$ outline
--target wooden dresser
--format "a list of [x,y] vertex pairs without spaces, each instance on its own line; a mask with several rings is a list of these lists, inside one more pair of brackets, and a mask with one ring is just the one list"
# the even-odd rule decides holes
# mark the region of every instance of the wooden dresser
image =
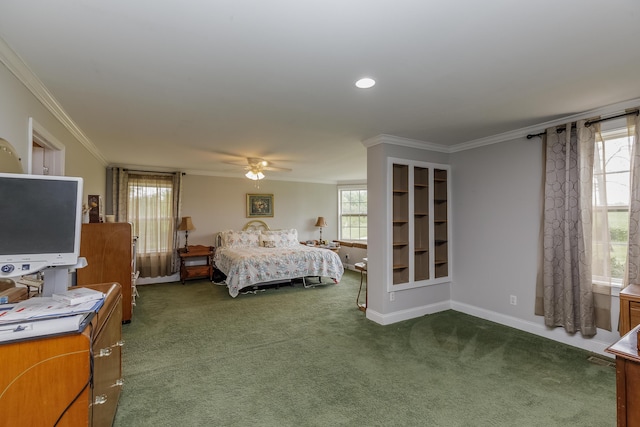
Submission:
[[112,282],[121,284],[122,289],[122,323],[131,322],[136,293],[135,284],[136,276],[134,254],[134,241],[132,235],[132,227],[130,223],[88,223],[82,225],[80,256],[85,257],[88,263],[86,267],[77,270],[77,285]]
[[605,350],[616,356],[616,378],[617,424],[618,427],[635,427],[640,426],[640,355],[637,347],[638,333],[640,330],[640,326],[637,326],[626,334],[616,343]]
[[620,303],[620,336],[624,335],[636,326],[640,324],[640,285],[636,284],[632,284],[621,290],[619,295]]
[[119,284],[107,283],[87,286],[106,293],[105,303],[82,332],[23,340],[0,345],[0,358],[3,366],[0,370],[0,425],[15,426],[55,426],[77,427],[81,426],[106,427],[113,424],[122,385],[121,340],[121,316],[122,302]]

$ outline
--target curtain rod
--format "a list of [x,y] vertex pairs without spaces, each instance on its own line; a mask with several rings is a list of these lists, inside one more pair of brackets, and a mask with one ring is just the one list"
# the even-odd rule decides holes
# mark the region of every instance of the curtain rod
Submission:
[[165,172],[157,171],[139,170],[123,168],[124,171],[138,173],[142,174],[163,175],[173,175],[180,174],[183,176],[187,175],[186,174],[185,172]]
[[[631,115],[640,115],[640,109],[635,110],[631,111],[610,117],[592,120],[587,121],[585,124],[587,127],[594,124],[606,121],[623,117]],[[539,137],[545,135],[547,131],[536,134],[531,134],[527,135],[527,139],[531,139],[535,137]],[[561,128],[557,130],[557,133],[561,133],[566,129]],[[575,128],[575,124],[572,124],[572,129]]]

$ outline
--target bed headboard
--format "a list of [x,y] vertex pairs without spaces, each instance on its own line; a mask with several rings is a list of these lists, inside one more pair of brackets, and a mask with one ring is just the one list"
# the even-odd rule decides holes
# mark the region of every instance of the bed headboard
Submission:
[[244,226],[242,230],[245,231],[249,230],[266,231],[270,231],[270,229],[268,225],[263,221],[259,220],[254,220],[247,222]]
[[[252,220],[243,225],[242,231],[258,231],[256,232],[265,231],[270,231],[270,227],[262,220]],[[223,240],[222,233],[226,232],[218,232],[215,236],[215,244],[219,249],[223,244]]]

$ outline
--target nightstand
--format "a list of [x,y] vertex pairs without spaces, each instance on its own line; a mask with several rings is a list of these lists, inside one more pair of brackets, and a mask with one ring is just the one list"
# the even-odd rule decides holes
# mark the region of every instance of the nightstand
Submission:
[[181,248],[177,251],[180,257],[180,278],[182,283],[184,284],[185,280],[206,277],[211,281],[213,281],[213,258],[215,249],[211,246],[198,245],[188,246],[188,252],[185,248]]

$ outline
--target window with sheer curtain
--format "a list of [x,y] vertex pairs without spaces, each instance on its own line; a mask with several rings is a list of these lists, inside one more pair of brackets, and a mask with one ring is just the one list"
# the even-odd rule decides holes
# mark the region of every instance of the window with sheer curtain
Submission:
[[132,223],[134,234],[138,236],[138,264],[142,277],[160,277],[172,274],[172,260],[174,249],[175,220],[174,207],[174,180],[172,176],[166,175],[150,175],[129,173],[128,181],[127,220]]
[[594,284],[623,286],[629,241],[630,176],[632,148],[634,143],[633,136],[629,136],[626,128],[597,133],[595,143],[593,177],[592,246],[592,272]]
[[[541,244],[541,266],[536,295],[535,313],[545,317],[545,325],[552,327],[562,326],[570,333],[581,332],[583,336],[594,336],[597,328],[611,330],[611,301],[612,287],[621,287],[640,281],[640,116],[635,109],[609,118],[594,118],[590,121],[583,120],[557,127],[548,128],[545,133],[545,187],[543,224]],[[626,116],[626,128],[622,123],[611,121]],[[600,122],[609,122],[604,130]]]

